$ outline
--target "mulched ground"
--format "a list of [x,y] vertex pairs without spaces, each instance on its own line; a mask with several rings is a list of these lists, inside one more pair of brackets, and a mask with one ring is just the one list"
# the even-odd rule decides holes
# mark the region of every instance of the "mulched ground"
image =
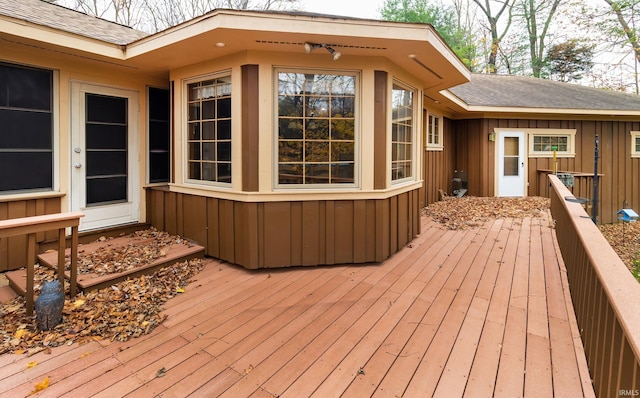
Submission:
[[[73,300],[66,298],[63,313],[63,322],[51,331],[38,331],[35,316],[27,316],[24,297],[18,297],[0,306],[0,353],[31,354],[66,344],[82,343],[92,339],[97,340],[107,339],[115,341],[123,341],[149,333],[165,319],[161,314],[163,304],[172,297],[184,292],[184,288],[203,267],[203,260],[196,259],[163,268],[149,275],[126,280],[107,288],[77,295]],[[183,242],[180,238],[153,230],[137,232],[146,237],[146,243],[133,248],[128,248],[124,254],[122,247],[109,250],[102,250],[98,255],[92,254],[92,261],[99,263],[101,268],[110,268],[113,272],[117,272],[143,265],[166,254],[166,245]],[[37,266],[34,289],[37,296],[44,280],[56,279],[55,272],[45,267]],[[96,267],[79,253],[79,272],[96,272]]]
[[640,222],[630,223],[621,223],[601,225],[600,230],[613,248],[630,270],[634,270],[638,271],[637,267],[640,267]]

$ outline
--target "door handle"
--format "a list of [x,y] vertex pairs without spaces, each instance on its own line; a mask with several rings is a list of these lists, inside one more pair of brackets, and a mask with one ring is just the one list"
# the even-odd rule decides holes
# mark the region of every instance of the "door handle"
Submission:
[[76,162],[74,165],[74,167],[78,169],[82,167],[82,164],[80,162]]

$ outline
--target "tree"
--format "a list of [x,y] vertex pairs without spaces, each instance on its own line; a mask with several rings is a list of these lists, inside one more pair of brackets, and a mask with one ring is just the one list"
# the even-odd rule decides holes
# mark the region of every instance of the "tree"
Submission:
[[636,94],[640,94],[640,87],[638,83],[638,65],[640,62],[640,41],[638,23],[639,25],[638,17],[640,17],[640,0],[602,0],[609,5],[618,24],[610,27],[609,32],[619,39],[624,38],[621,45],[630,47],[635,59],[634,65],[636,74],[635,89]]
[[432,4],[427,0],[386,0],[380,10],[381,18],[384,20],[415,23],[427,23],[433,26],[451,48],[467,67],[473,69],[475,64],[477,48],[473,41],[473,35],[470,29],[461,22],[460,13],[458,8],[436,4]]
[[[514,0],[499,0],[494,1],[499,5],[499,10],[494,16],[491,6],[491,0],[484,0],[484,4],[481,0],[473,0],[475,4],[479,7],[486,17],[488,24],[488,29],[491,35],[489,55],[487,66],[487,71],[490,73],[497,73],[497,57],[501,41],[505,36],[511,24],[512,18],[511,11]],[[507,12],[507,21],[501,33],[499,32],[498,23],[506,10]]]
[[286,9],[293,8],[299,0],[56,0],[51,0],[63,6],[83,12],[87,14],[110,20],[125,25],[153,33],[167,28],[204,14],[216,8],[265,10]]
[[525,22],[528,34],[528,38],[532,73],[534,77],[541,77],[541,72],[544,66],[545,58],[545,41],[549,32],[549,28],[556,12],[562,0],[543,0],[536,2],[536,0],[521,0],[520,7],[522,11],[522,16]]
[[547,56],[551,77],[563,82],[576,81],[583,78],[583,73],[590,70],[593,65],[593,54],[594,46],[575,39],[566,42],[555,45],[549,48]]

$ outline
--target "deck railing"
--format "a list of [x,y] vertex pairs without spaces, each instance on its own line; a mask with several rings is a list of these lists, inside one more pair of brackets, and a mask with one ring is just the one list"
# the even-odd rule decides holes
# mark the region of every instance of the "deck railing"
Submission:
[[555,175],[549,175],[550,184],[551,212],[555,223],[557,238],[563,259],[566,265],[571,295],[592,379],[597,396],[604,397],[640,396],[640,285],[635,279],[579,203],[571,201],[574,196]]

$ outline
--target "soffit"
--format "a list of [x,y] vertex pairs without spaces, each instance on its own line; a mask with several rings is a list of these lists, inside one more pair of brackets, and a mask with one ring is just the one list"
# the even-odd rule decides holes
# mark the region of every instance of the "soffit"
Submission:
[[[290,13],[286,14],[224,10],[217,10],[211,13],[128,45],[126,58],[141,68],[150,68],[158,64],[173,69],[245,51],[282,52],[305,55],[303,48],[304,42],[324,43],[341,52],[343,57],[384,57],[422,81],[422,88],[435,92],[468,81],[468,72],[462,63],[442,40],[432,27],[422,24],[406,24],[315,15]],[[224,43],[225,47],[218,47],[215,43]],[[318,48],[314,53],[326,51]]]

